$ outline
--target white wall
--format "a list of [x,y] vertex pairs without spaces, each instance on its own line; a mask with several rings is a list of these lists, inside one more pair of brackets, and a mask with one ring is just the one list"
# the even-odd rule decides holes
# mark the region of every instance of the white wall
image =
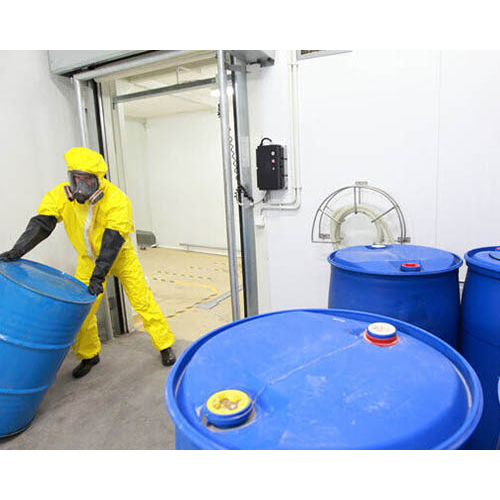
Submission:
[[[0,124],[0,136],[2,140],[2,186],[0,199],[1,217],[0,246],[1,251],[10,249],[25,228],[29,219],[33,216],[45,192],[67,178],[63,154],[69,149],[80,144],[76,103],[72,86],[68,78],[51,75],[49,71],[47,51],[0,51],[0,93],[3,97]],[[75,270],[76,254],[67,239],[63,226],[59,224],[52,236],[27,255],[26,258],[39,261],[70,273]]]
[[[151,230],[155,233],[158,245],[171,248],[186,248],[182,244],[193,245],[192,250],[203,249],[207,251],[227,248],[225,222],[224,194],[221,143],[220,138],[220,123],[215,110],[210,112],[182,113],[156,119],[148,119],[142,132],[140,124],[127,121],[127,147],[125,151],[127,178],[135,178],[134,182],[127,182],[127,192],[132,199],[136,229],[144,229],[150,219]],[[144,198],[145,189],[139,187],[142,175],[150,197]],[[129,184],[137,186],[129,190]]]
[[147,136],[145,123],[136,121],[126,120],[125,124],[126,130],[125,140],[123,146],[124,147],[125,179],[126,184],[125,190],[131,201],[133,209],[133,214],[135,229],[149,231],[153,230],[150,196],[150,188],[148,168],[148,159]]
[[[299,63],[300,140],[303,201],[299,211],[285,213],[265,212],[265,228],[257,228],[260,310],[264,311],[295,307],[326,307],[330,269],[325,259],[331,250],[327,245],[310,243],[310,234],[315,211],[326,195],[357,180],[365,180],[388,191],[401,203],[408,222],[412,243],[435,246],[463,255],[466,250],[481,245],[498,244],[496,216],[500,203],[496,188],[500,180],[500,98],[497,90],[500,84],[500,52],[386,52],[356,51],[351,53],[306,60]],[[287,96],[287,61],[285,51],[278,51],[276,66],[249,74],[249,101],[253,152],[263,135],[290,144]]]
[[[439,173],[438,178],[437,223],[437,245],[451,250],[462,256],[467,251],[475,247],[498,245],[500,241],[500,227],[498,215],[500,211],[500,96],[500,51],[449,51],[442,54],[440,87]],[[462,269],[462,279],[465,275],[466,265]]]

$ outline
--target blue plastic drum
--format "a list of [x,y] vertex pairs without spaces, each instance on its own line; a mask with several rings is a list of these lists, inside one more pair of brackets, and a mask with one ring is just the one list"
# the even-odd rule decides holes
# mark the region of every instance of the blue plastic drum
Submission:
[[20,432],[30,424],[43,397],[56,378],[56,374],[76,336],[96,297],[89,294],[86,286],[71,276],[44,265],[26,260],[19,260],[14,262],[0,262],[0,438]]
[[500,430],[499,380],[500,376],[500,249],[496,247],[487,247],[469,251],[465,256],[468,268],[462,299],[460,351],[473,367],[478,375],[482,385],[484,396],[484,412],[481,420],[469,443],[470,447],[476,449],[496,449]]
[[415,325],[438,336],[453,347],[457,347],[460,311],[460,302],[458,272],[463,260],[454,254],[433,248],[413,245],[369,245],[345,248],[332,253],[328,260],[331,265],[331,274],[328,307],[363,311],[390,316]]
[[165,393],[167,409],[175,425],[177,449],[454,449],[462,447],[476,427],[482,412],[482,392],[478,378],[465,359],[446,343],[417,327],[387,317],[360,312],[325,309],[286,311],[251,317],[220,328],[204,336],[189,347],[173,367],[167,379]]

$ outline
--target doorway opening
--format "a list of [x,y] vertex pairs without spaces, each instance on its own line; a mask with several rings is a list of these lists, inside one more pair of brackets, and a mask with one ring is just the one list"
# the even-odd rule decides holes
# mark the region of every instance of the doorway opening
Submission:
[[[99,82],[103,104],[103,131],[112,181],[131,198],[135,228],[134,243],[149,286],[177,339],[191,341],[216,328],[232,321],[231,296],[227,246],[218,86],[216,81],[217,63],[214,53],[201,58]],[[127,331],[144,329],[140,317],[133,312],[123,292],[118,290],[122,305],[121,320]],[[237,254],[240,303],[244,304],[241,245],[241,238],[237,237]],[[235,184],[237,175],[235,126],[231,125]],[[239,219],[235,217],[236,235],[240,234]],[[232,97],[233,87],[228,80],[228,97]],[[234,200],[234,213],[238,213],[238,203]]]

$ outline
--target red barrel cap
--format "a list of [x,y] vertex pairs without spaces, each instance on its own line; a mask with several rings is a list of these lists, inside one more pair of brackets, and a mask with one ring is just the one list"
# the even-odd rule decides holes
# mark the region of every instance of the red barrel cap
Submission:
[[417,263],[413,262],[403,262],[400,267],[400,271],[411,272],[420,271],[421,269],[421,265]]
[[396,328],[392,325],[388,323],[382,322],[377,322],[369,325],[364,333],[364,337],[368,342],[378,346],[382,346],[386,347],[394,345],[398,342],[398,337]]

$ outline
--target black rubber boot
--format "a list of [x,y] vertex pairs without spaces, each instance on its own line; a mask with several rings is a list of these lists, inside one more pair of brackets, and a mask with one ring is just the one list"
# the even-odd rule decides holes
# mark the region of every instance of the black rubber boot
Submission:
[[73,378],[80,378],[84,376],[89,373],[93,366],[97,365],[100,360],[99,355],[97,355],[90,359],[83,359],[80,363],[72,372]]
[[161,351],[162,364],[165,366],[172,366],[176,361],[176,357],[174,353],[172,348],[170,347],[165,349]]

